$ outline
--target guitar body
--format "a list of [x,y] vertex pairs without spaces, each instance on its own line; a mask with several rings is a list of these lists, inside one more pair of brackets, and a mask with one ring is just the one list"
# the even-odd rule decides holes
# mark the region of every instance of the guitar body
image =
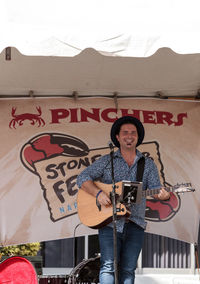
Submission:
[[[82,189],[79,189],[77,198],[78,214],[81,222],[85,225],[89,227],[94,229],[98,229],[106,225],[112,221],[113,215],[113,209],[112,205],[108,207],[102,206],[100,211],[98,207],[97,208],[96,201],[96,197],[93,196]],[[106,184],[99,182],[95,182],[98,188],[105,192],[109,196],[112,191],[112,184]],[[117,202],[116,207],[121,211],[116,213],[118,217],[123,216],[128,216],[131,214],[130,213],[123,204]],[[121,196],[122,190],[122,182],[118,182],[117,184],[116,182],[116,193]]]
[[[96,198],[82,189],[79,189],[77,198],[78,214],[81,222],[85,225],[91,228],[97,229],[102,227],[106,225],[112,221],[113,215],[113,209],[112,205],[108,207],[102,206],[100,211],[96,203]],[[191,187],[191,183],[187,183],[185,184],[177,184],[171,187],[164,187],[166,191],[170,192],[174,192],[178,194],[188,192],[193,192],[196,190]],[[141,183],[138,183],[136,187],[137,189],[137,196],[145,197],[154,195],[159,193],[160,189],[148,189],[144,191],[142,190]],[[117,209],[117,217],[124,216],[130,216],[130,212],[127,209],[124,204],[123,204],[118,201],[116,205]],[[126,184],[133,184],[134,182],[121,181],[121,182],[116,183],[116,194],[120,196],[120,198],[124,198],[122,192],[128,185]],[[95,182],[98,188],[105,192],[109,196],[112,191],[112,184],[106,184],[99,182]],[[132,203],[139,203],[141,198],[136,199],[134,196],[134,186],[129,188],[133,194],[133,201],[131,200]]]

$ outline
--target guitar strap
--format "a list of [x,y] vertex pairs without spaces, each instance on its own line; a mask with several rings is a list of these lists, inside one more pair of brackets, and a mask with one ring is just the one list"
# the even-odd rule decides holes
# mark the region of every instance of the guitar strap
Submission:
[[142,182],[144,170],[145,162],[145,157],[141,157],[138,161],[137,168],[136,181],[141,182]]

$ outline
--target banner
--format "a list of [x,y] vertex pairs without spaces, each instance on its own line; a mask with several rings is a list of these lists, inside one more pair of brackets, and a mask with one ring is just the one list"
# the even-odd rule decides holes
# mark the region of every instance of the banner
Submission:
[[[0,119],[1,133],[0,144],[0,242],[3,246],[13,244],[59,239],[96,233],[96,231],[81,224],[77,212],[77,191],[76,178],[79,173],[101,156],[109,152],[108,145],[112,123],[118,118],[125,115],[132,115],[141,120],[145,128],[145,134],[144,143],[137,148],[146,155],[150,156],[156,162],[160,175],[161,182],[165,187],[174,186],[178,190],[171,193],[170,201],[159,201],[148,197],[146,211],[147,231],[153,233],[185,241],[191,243],[197,242],[198,235],[200,208],[200,195],[199,191],[200,177],[198,170],[200,166],[200,129],[198,123],[200,108],[199,102],[149,99],[136,99],[130,98],[118,99],[118,108],[112,98],[81,98],[76,100],[68,98],[51,98],[31,99],[1,99],[0,104],[1,115]],[[181,193],[187,187],[196,191]]]

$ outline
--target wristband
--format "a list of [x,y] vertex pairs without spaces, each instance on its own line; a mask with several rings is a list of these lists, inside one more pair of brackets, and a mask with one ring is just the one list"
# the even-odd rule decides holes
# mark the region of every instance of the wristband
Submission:
[[102,191],[103,190],[99,190],[97,194],[96,195],[96,199],[97,199],[99,195]]

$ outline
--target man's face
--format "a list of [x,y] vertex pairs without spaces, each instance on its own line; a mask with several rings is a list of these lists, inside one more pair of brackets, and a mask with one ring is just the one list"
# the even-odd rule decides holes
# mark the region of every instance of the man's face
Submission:
[[116,135],[116,137],[120,145],[120,148],[126,150],[135,149],[138,141],[138,134],[136,126],[132,124],[123,124],[120,129],[119,135]]

